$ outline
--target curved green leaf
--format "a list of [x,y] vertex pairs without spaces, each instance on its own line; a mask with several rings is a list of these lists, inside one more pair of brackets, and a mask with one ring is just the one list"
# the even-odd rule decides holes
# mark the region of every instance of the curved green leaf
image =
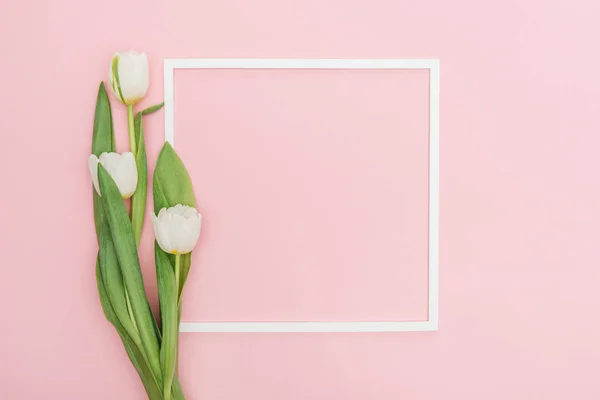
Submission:
[[103,81],[101,82],[98,90],[93,127],[92,148],[92,153],[98,156],[103,152],[114,152],[116,148],[113,124],[111,107],[108,95]]
[[[92,154],[98,156],[104,152],[114,152],[116,149],[112,116],[110,101],[103,82],[101,82],[98,90],[93,127],[92,146]],[[102,203],[97,193],[93,190],[94,221],[98,240],[100,240],[100,234],[104,221],[104,213],[102,207]]]
[[96,262],[96,276],[97,284],[101,306],[108,321],[112,324],[118,323],[118,320],[108,297],[104,283],[100,266],[100,261],[98,255]]
[[172,398],[172,400],[184,400],[185,398],[182,388],[177,375],[175,375],[173,383]]
[[145,389],[150,400],[163,400],[163,396],[162,389],[153,377],[152,371],[146,362],[145,362],[143,354],[133,341],[126,336],[120,335],[127,353],[135,368],[140,376]]
[[137,345],[141,345],[139,335],[127,310],[126,294],[121,270],[119,266],[110,231],[108,227],[108,222],[106,222],[101,234],[99,257],[100,263],[100,268],[105,289],[116,316],[128,335]]
[[98,169],[99,184],[104,208],[110,229],[119,265],[121,269],[126,290],[130,301],[133,314],[147,359],[155,376],[160,377],[161,373],[159,358],[159,342],[154,330],[154,317],[152,313],[145,293],[135,239],[133,233],[132,226],[124,203],[121,197],[119,190],[113,180],[105,169],[99,164]]
[[159,110],[164,106],[164,102],[161,102],[161,103],[147,108],[141,111],[141,113],[143,116],[151,114]]
[[196,208],[196,204],[191,180],[187,171],[181,160],[169,143],[165,142],[158,158],[153,178],[154,210],[157,215],[162,207],[171,207],[177,204],[182,204]]
[[100,267],[100,262],[97,258],[96,269],[96,276],[99,295],[101,305],[107,319],[115,328],[120,336],[126,351],[133,365],[140,377],[150,400],[162,400],[163,398],[160,387],[154,378],[152,372],[144,359],[143,355],[121,325],[111,304],[104,284]]

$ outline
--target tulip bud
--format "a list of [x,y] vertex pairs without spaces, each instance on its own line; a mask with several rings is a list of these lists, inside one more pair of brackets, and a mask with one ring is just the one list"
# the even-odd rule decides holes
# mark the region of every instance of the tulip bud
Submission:
[[123,103],[127,105],[132,105],[140,101],[146,95],[149,84],[149,73],[148,60],[146,54],[129,51],[131,52],[116,53],[112,60],[109,72],[109,79],[110,85],[115,96]]
[[89,156],[88,163],[93,183],[97,193],[101,196],[98,180],[98,165],[100,162],[115,182],[124,200],[125,199],[131,197],[135,191],[137,186],[137,169],[134,155],[130,152],[126,152],[121,154],[112,152],[107,154],[106,152],[101,154],[99,158],[93,154]]
[[191,252],[195,245],[199,237],[201,226],[201,216],[195,208],[179,204],[173,207],[161,209],[157,216],[153,214],[152,219],[156,239],[161,249],[168,253],[178,255],[185,254]]

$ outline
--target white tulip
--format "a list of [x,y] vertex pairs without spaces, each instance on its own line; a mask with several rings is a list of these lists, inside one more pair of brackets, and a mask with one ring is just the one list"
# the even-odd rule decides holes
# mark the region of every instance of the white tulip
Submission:
[[145,53],[138,53],[134,51],[118,53],[116,52],[112,60],[109,72],[109,79],[110,85],[115,96],[123,103],[127,105],[132,105],[138,102],[146,95],[149,84],[149,73],[148,60]]
[[178,255],[185,254],[191,252],[195,245],[199,237],[201,228],[201,216],[195,208],[179,204],[169,208],[163,208],[159,211],[158,216],[152,214],[152,220],[156,239],[161,249],[168,253]]
[[121,154],[112,152],[107,154],[106,152],[101,154],[99,158],[92,154],[88,160],[88,164],[96,192],[101,195],[98,180],[98,165],[100,162],[115,182],[124,200],[125,199],[131,197],[136,190],[138,177],[136,163],[133,153],[127,152]]

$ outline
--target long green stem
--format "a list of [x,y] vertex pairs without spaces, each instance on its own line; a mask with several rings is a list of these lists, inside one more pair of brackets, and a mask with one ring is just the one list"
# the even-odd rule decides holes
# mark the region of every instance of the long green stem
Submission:
[[165,381],[164,394],[164,400],[171,400],[172,382],[172,380],[167,380],[169,381]]
[[129,104],[131,105],[127,105],[128,126],[129,134],[130,150],[134,155],[135,156],[137,151],[136,146],[136,138],[135,129],[134,116],[135,118],[133,104]]

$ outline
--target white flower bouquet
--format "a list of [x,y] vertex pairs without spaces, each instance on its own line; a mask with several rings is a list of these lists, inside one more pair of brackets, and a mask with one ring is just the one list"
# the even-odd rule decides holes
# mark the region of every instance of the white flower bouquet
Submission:
[[[110,64],[109,81],[115,97],[127,107],[130,151],[117,153],[110,102],[104,84],[100,84],[96,105],[93,129],[92,150],[88,163],[94,187],[93,196],[94,217],[99,249],[96,262],[96,276],[101,305],[106,317],[116,330],[132,363],[140,377],[150,400],[185,399],[177,377],[178,337],[181,312],[181,297],[191,264],[191,253],[200,235],[201,217],[197,211],[190,178],[182,162],[170,145],[166,142],[159,155],[153,178],[154,213],[152,219],[156,239],[155,248],[155,260],[159,294],[160,322],[152,313],[143,284],[138,251],[145,215],[148,180],[148,171],[143,126],[143,117],[160,109],[162,104],[135,113],[134,107],[146,94],[149,84],[148,61],[146,55],[131,52],[116,54]],[[130,202],[130,212],[124,202]]]

